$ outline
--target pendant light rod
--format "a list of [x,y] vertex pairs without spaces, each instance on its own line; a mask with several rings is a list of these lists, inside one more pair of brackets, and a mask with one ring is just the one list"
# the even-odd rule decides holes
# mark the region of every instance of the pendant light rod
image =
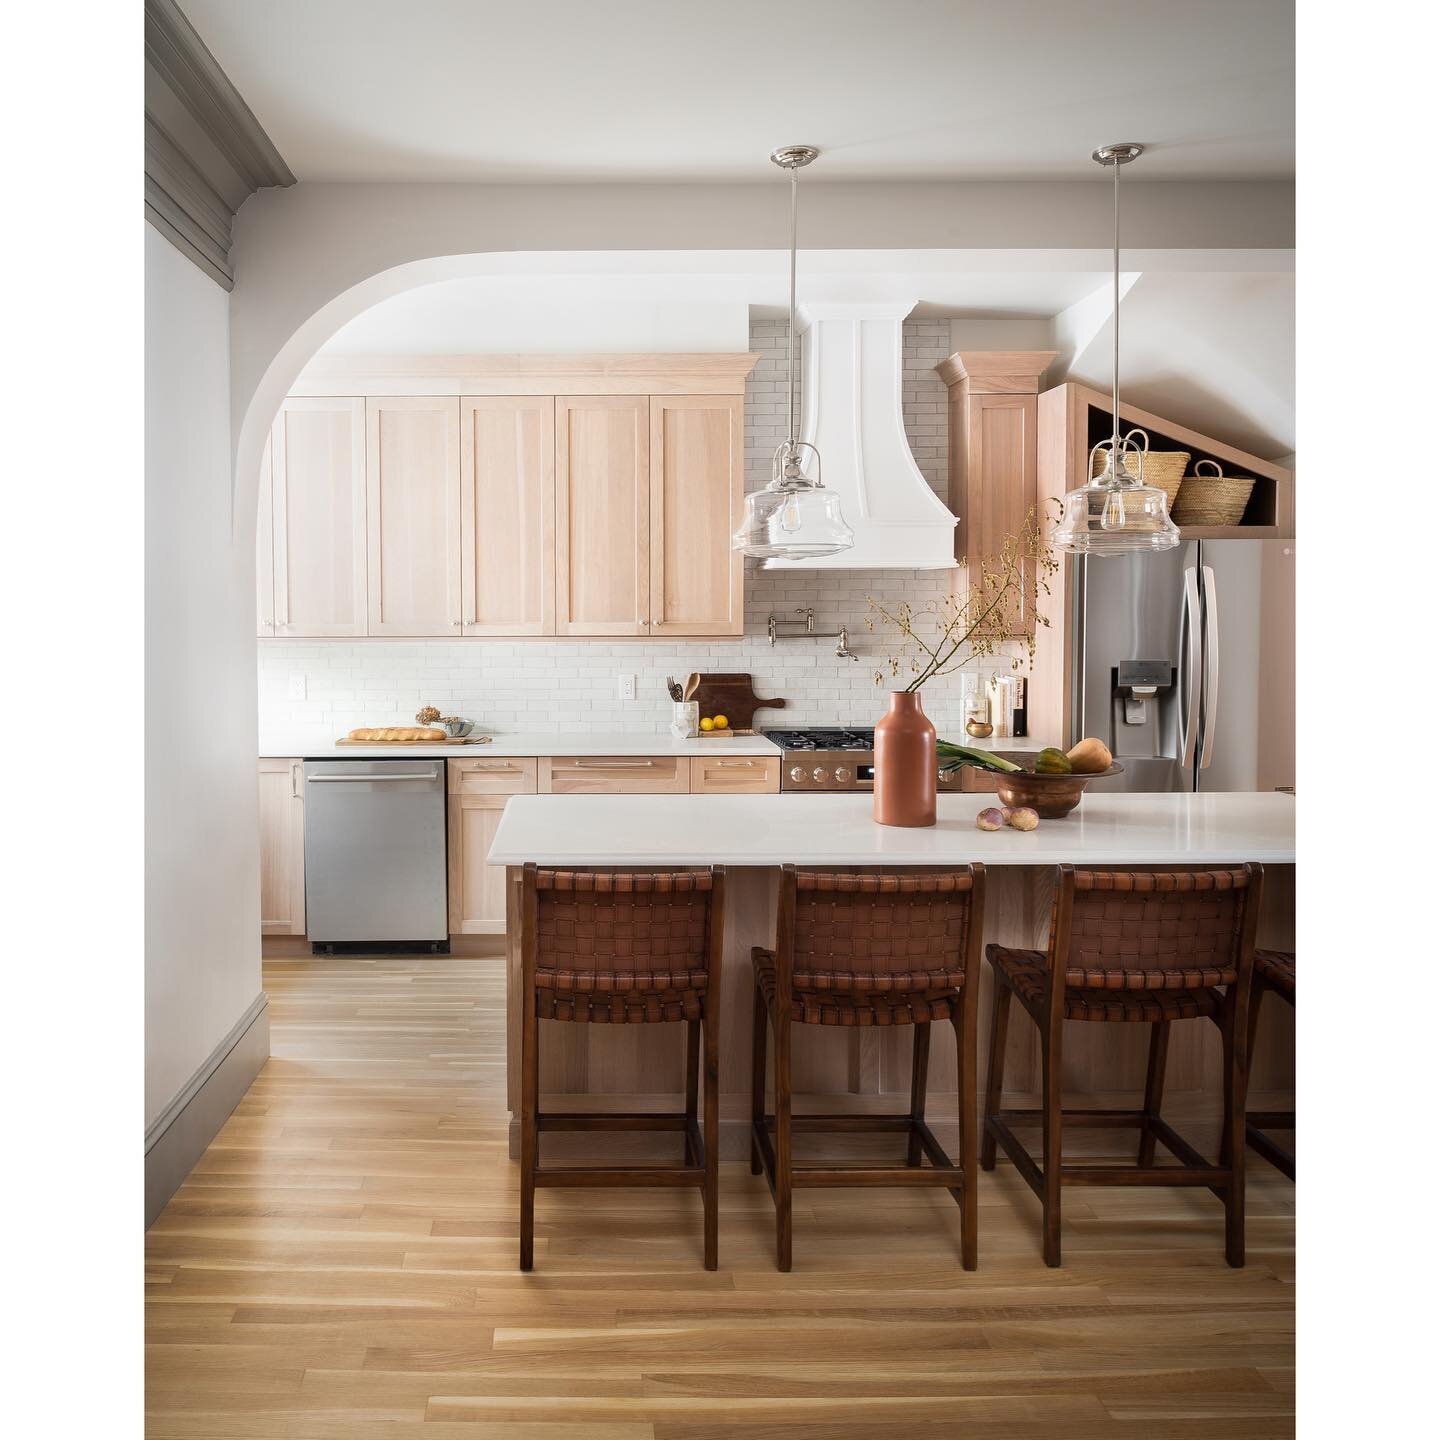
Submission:
[[1120,257],[1120,167],[1136,159],[1143,151],[1144,146],[1131,142],[1120,142],[1096,148],[1091,158],[1112,170],[1112,422],[1112,459],[1117,471],[1121,464],[1119,403]]
[[796,303],[797,281],[798,193],[797,170],[811,163],[820,153],[816,147],[805,145],[793,145],[778,148],[769,156],[773,163],[789,172],[790,188],[790,228],[789,295],[787,342],[788,379],[787,384],[787,443],[792,452],[798,444],[796,413]]

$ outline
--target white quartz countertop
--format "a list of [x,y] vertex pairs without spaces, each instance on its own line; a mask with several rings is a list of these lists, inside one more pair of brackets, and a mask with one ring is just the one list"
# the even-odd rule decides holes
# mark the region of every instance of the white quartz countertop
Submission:
[[991,865],[1124,864],[1294,863],[1295,855],[1295,798],[1280,793],[1128,794],[1087,793],[1077,810],[1062,820],[1043,820],[1034,832],[976,830],[975,815],[995,798],[987,795],[941,795],[935,827],[904,829],[874,824],[871,795],[666,796],[514,796],[507,804],[488,857],[497,864],[596,865],[728,864],[737,866],[822,865],[934,865],[979,860]]
[[462,758],[556,756],[731,756],[738,755],[779,756],[779,749],[758,735],[682,740],[675,739],[666,732],[577,734],[495,734],[487,744],[361,745],[335,745],[334,737],[276,736],[261,741],[260,758],[326,758],[330,759],[433,756]]

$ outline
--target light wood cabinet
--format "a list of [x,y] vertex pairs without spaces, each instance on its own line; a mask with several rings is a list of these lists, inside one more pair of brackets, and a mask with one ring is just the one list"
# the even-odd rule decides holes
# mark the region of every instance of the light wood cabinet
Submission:
[[649,401],[647,396],[556,396],[556,633],[561,635],[620,636],[646,635],[649,630]]
[[688,793],[690,786],[689,757],[679,756],[584,756],[542,757],[539,762],[539,794],[565,794]]
[[366,476],[367,480],[369,635],[454,636],[461,633],[461,500],[459,400],[451,397],[372,397],[366,401]]
[[268,758],[258,761],[261,879],[261,934],[305,935],[304,818],[302,763],[299,759]]
[[[983,562],[998,557],[1007,536],[1022,537],[1029,515],[1040,521],[1037,482],[1037,394],[1046,369],[1055,356],[1053,352],[958,352],[936,368],[949,386],[950,452],[950,505],[960,517],[960,542],[968,583],[976,584]],[[1006,634],[1019,638],[1035,630],[1036,620],[1022,597],[1006,617]]]
[[743,386],[756,357],[743,354],[684,356],[340,357],[303,376],[277,418],[262,468],[257,536],[257,633],[262,636],[453,636],[734,637],[743,634],[743,558],[729,549],[743,503]]
[[743,399],[738,396],[651,396],[649,402],[649,580],[650,634],[669,636],[740,636],[743,632],[743,557],[730,548],[730,537],[738,525],[743,501]]
[[263,637],[274,636],[273,551],[273,533],[272,510],[273,496],[272,473],[272,442],[268,436],[263,449],[258,483],[257,504],[256,569],[257,635]]
[[696,794],[761,794],[778,793],[780,789],[780,757],[752,757],[732,756],[698,757],[690,758],[690,792]]
[[465,397],[460,400],[461,505],[463,634],[469,635],[554,635],[555,567],[555,400],[549,396],[513,397]]
[[447,764],[448,889],[449,925],[450,934],[500,934],[505,932],[505,867],[488,865],[486,858],[510,794],[536,793],[537,761],[533,758],[498,758],[488,759],[450,759]]
[[274,634],[289,637],[363,636],[367,630],[365,419],[364,401],[356,397],[287,398],[274,425],[271,438]]

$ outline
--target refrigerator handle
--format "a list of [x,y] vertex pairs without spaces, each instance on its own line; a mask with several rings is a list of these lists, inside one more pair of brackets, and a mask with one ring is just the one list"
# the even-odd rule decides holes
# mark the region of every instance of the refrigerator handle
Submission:
[[1183,620],[1183,640],[1181,661],[1185,684],[1185,707],[1180,738],[1180,765],[1188,770],[1193,763],[1199,716],[1200,686],[1199,664],[1200,658],[1200,634],[1199,591],[1196,573],[1194,567],[1187,567],[1184,580],[1185,598]]
[[1205,617],[1204,640],[1205,662],[1204,710],[1206,720],[1198,768],[1208,768],[1213,757],[1215,735],[1218,728],[1214,721],[1218,696],[1219,671],[1218,608],[1214,572],[1210,566],[1203,566],[1205,593]]

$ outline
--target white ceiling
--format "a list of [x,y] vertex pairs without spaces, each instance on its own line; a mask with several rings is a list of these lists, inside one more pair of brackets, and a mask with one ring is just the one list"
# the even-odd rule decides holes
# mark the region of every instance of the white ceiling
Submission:
[[745,0],[424,0],[180,0],[187,14],[301,181],[496,181],[745,180],[774,174],[765,157],[778,144],[805,142],[825,151],[810,174],[827,180],[1102,179],[1088,152],[1108,140],[1138,140],[1153,148],[1130,173],[1137,179],[1289,178],[1294,172],[1294,37],[1292,0]]

